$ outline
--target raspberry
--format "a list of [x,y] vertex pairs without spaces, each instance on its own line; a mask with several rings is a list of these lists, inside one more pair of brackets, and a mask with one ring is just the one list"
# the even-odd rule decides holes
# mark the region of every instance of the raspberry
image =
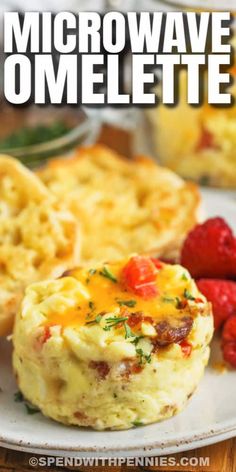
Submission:
[[201,279],[196,283],[199,289],[212,304],[213,308],[214,322],[216,330],[221,326],[223,322],[233,315],[236,315],[236,282],[214,279]]
[[222,349],[224,360],[229,363],[232,367],[236,368],[236,342],[225,342],[227,343],[223,344]]
[[236,275],[236,241],[230,228],[222,218],[211,218],[204,223],[196,226],[188,235],[183,245],[181,256],[181,264],[186,267],[194,278],[234,278]]
[[222,335],[223,342],[236,342],[236,316],[231,316],[231,317],[227,319],[224,325]]

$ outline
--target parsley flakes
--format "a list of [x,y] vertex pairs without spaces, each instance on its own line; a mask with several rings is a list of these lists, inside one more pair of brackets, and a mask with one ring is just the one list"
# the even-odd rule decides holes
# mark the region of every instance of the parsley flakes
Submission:
[[137,303],[136,300],[117,300],[117,303],[121,306],[134,307],[136,304]]
[[130,318],[126,317],[111,317],[106,319],[106,326],[102,329],[105,331],[110,331],[112,327],[114,327],[120,324],[123,324]]
[[100,315],[97,315],[96,318],[90,321],[86,322],[86,325],[97,323],[99,323],[101,321],[102,317],[101,313]]
[[195,297],[190,293],[188,289],[185,289],[184,292],[184,297],[188,300],[195,301]]
[[136,427],[143,426],[143,423],[141,421],[137,420],[136,420],[132,422],[132,425]]
[[99,276],[100,275],[108,279],[114,283],[117,283],[117,279],[112,273],[105,265],[102,270],[99,272]]

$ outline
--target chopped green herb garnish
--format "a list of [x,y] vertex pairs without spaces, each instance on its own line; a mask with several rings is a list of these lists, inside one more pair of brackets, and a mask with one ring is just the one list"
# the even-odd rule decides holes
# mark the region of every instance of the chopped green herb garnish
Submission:
[[110,280],[114,283],[117,283],[117,279],[111,272],[108,268],[104,266],[102,270],[102,271],[99,272],[100,275]]
[[184,292],[184,296],[186,299],[194,301],[195,300],[195,296],[194,298],[191,293],[190,293],[188,289],[185,289]]
[[116,326],[120,324],[121,323],[123,324],[130,318],[126,317],[111,317],[106,319],[106,325],[103,329],[105,330],[103,331],[110,331],[111,328]]
[[132,337],[136,337],[135,335],[130,328],[127,323],[124,323],[125,333],[125,339]]
[[101,321],[102,317],[102,315],[97,315],[96,318],[90,321],[86,322],[86,325],[97,323],[99,323]]
[[141,421],[137,420],[136,420],[132,422],[132,425],[136,427],[143,426],[143,423]]
[[35,414],[40,412],[40,410],[32,405],[24,399],[24,398],[23,394],[19,391],[18,390],[15,394],[14,392],[14,401],[18,403],[24,403],[24,405],[28,414],[31,415]]
[[91,269],[87,272],[92,276],[95,275],[97,271],[96,269]]
[[202,175],[199,179],[199,181],[200,185],[205,186],[209,185],[210,181],[210,176],[206,175]]
[[93,310],[95,309],[95,305],[93,301],[90,300],[89,303],[89,307],[92,311]]
[[145,363],[146,361],[146,363],[150,363],[151,361],[151,354],[146,355],[143,351],[142,349],[138,348],[136,348],[136,354],[138,355],[139,359],[139,364],[141,364],[141,365]]
[[189,280],[186,274],[187,273],[183,273],[181,277],[182,280],[187,281]]
[[28,403],[25,403],[25,409],[26,407],[27,414],[32,415],[40,412],[41,411],[32,405]]
[[131,341],[132,345],[133,343],[136,347],[137,345],[138,344],[140,340],[144,338],[144,336],[137,336]]
[[24,398],[21,392],[19,391],[18,391],[14,393],[14,401],[17,402],[23,402],[24,400]]
[[168,303],[173,303],[175,300],[175,298],[168,296],[163,296],[162,298],[163,302]]
[[176,307],[177,309],[181,309],[182,308],[181,301],[177,296],[175,300],[176,300]]
[[117,303],[121,306],[134,307],[136,304],[137,303],[136,300],[117,300]]
[[0,140],[0,149],[5,151],[14,148],[29,146],[39,144],[53,140],[59,138],[67,133],[71,128],[66,122],[62,121],[56,121],[51,124],[46,125],[42,123],[35,126],[31,126],[23,127],[11,134],[5,138]]

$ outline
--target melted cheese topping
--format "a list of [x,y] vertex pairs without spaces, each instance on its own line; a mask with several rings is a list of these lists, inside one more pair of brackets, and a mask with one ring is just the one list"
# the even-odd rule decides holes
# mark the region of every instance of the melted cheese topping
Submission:
[[[156,278],[157,296],[150,299],[146,299],[125,288],[122,282],[121,272],[124,266],[124,263],[115,263],[96,269],[76,269],[67,273],[80,282],[80,290],[83,286],[83,294],[76,304],[73,308],[67,308],[59,313],[55,311],[50,311],[47,316],[46,324],[53,325],[60,325],[61,327],[76,326],[81,326],[93,322],[99,314],[111,313],[125,316],[135,312],[142,312],[143,315],[150,317],[156,320],[166,319],[170,316],[179,317],[183,317],[183,310],[178,309],[178,301],[184,300],[186,290],[194,297],[199,297],[199,293],[189,275],[181,266],[174,266],[164,265],[159,271]],[[117,279],[116,283],[100,274],[105,267]],[[201,301],[205,302],[203,296]]]

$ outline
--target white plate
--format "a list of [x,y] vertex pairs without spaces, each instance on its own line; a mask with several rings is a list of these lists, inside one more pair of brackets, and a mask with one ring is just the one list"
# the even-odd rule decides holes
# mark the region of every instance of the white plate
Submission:
[[[14,393],[17,389],[10,366],[10,344],[5,341],[0,341],[0,386],[2,390],[0,394],[0,445],[10,448],[31,452],[45,454],[93,457],[125,456],[147,456],[174,453],[203,446],[236,436],[236,410],[235,406],[236,390],[236,371],[229,371],[220,375],[212,366],[220,352],[216,341],[214,342],[213,355],[209,366],[197,392],[182,413],[171,419],[152,425],[121,432],[99,432],[71,427],[63,426],[45,418],[41,414],[27,415],[24,404],[14,402]],[[204,190],[203,197],[208,216],[220,215],[224,216],[236,231],[236,205],[233,195],[218,191]]]

